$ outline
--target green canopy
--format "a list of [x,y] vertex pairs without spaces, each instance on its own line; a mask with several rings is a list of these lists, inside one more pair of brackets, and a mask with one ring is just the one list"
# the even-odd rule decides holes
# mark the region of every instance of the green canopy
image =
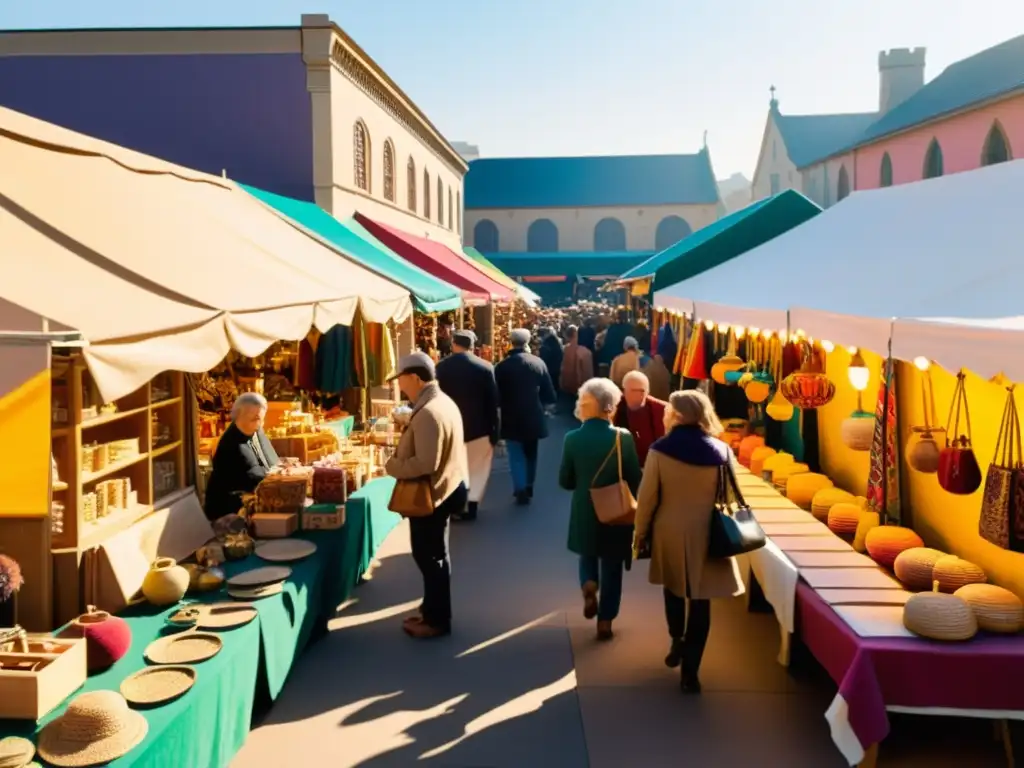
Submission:
[[350,259],[408,289],[418,310],[427,313],[443,312],[459,308],[462,303],[461,292],[449,284],[433,276],[394,253],[353,221],[341,222],[315,204],[286,197],[245,185],[238,185],[244,190],[280,213],[292,219],[328,242]]
[[795,190],[786,190],[773,196],[753,203],[702,228],[620,275],[619,281],[639,280],[653,277],[652,291],[668,287],[721,264],[770,240],[807,221],[823,209]]
[[513,290],[523,299],[529,302],[537,302],[540,298],[537,294],[504,273],[482,254],[472,246],[463,246],[464,254],[485,269],[488,274],[500,283]]
[[564,276],[604,277],[618,275],[651,257],[651,251],[637,252],[580,252],[524,253],[504,252],[490,253],[487,258],[503,273],[512,277],[541,277]]

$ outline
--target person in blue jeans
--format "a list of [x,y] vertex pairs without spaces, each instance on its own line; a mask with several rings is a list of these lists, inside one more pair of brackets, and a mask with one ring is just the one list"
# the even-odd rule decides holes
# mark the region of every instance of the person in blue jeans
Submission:
[[531,333],[524,329],[515,329],[510,335],[512,350],[495,368],[494,372],[499,394],[500,414],[500,436],[506,443],[514,494],[517,504],[528,505],[532,497],[537,468],[538,442],[548,436],[548,417],[545,410],[556,403],[556,395],[550,374],[544,361],[530,352]]
[[583,425],[567,434],[564,441],[559,478],[560,487],[573,492],[568,537],[568,549],[579,556],[579,578],[583,599],[583,612],[586,619],[597,618],[597,638],[603,641],[613,637],[612,623],[618,616],[621,600],[623,571],[631,566],[633,524],[604,524],[597,518],[590,490],[615,484],[620,478],[616,442],[621,450],[621,476],[635,496],[641,480],[641,469],[632,435],[628,431],[614,426],[612,422],[622,394],[609,379],[593,378],[582,384],[578,394],[576,417]]

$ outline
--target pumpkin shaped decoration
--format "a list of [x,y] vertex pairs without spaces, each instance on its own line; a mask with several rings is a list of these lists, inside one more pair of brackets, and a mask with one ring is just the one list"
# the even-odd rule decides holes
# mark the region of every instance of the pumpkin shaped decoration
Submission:
[[817,349],[807,342],[801,342],[803,349],[803,361],[800,368],[785,378],[782,382],[780,389],[785,398],[796,407],[803,409],[815,409],[828,404],[834,397],[836,390],[835,384],[829,380],[825,372],[825,351]]
[[853,494],[834,486],[827,486],[818,490],[813,496],[810,510],[816,519],[823,522],[827,522],[830,510],[833,505],[843,502],[851,502],[854,498]]
[[910,597],[904,607],[903,616],[904,626],[913,633],[929,639],[954,642],[968,640],[974,637],[979,629],[974,611],[966,601],[954,595],[939,593],[937,583],[932,592],[923,592]]
[[852,537],[856,532],[862,512],[862,506],[852,502],[840,502],[835,504],[830,508],[827,519],[829,530],[841,537]]
[[951,593],[968,584],[978,584],[987,582],[987,576],[983,570],[975,564],[952,555],[946,555],[937,560],[933,567],[933,581],[938,584],[938,588],[943,592]]
[[772,456],[776,455],[776,450],[765,445],[753,448],[751,455],[749,468],[752,474],[761,477],[763,470],[763,465],[766,459]]
[[773,483],[776,491],[785,494],[787,485],[790,478],[795,475],[805,473],[810,471],[809,466],[804,463],[792,462],[781,466],[781,467],[773,472]]
[[855,451],[870,451],[873,441],[875,425],[875,415],[861,410],[856,410],[841,423],[841,438],[844,445],[848,448]]
[[933,576],[934,564],[946,554],[936,549],[924,547],[916,547],[901,552],[895,559],[893,568],[895,575],[905,588],[912,591],[919,591],[931,589],[934,582]]
[[793,418],[795,411],[793,404],[784,397],[781,389],[778,389],[765,409],[767,416],[775,421],[784,422],[791,420]]
[[753,374],[751,379],[743,389],[749,402],[756,404],[762,403],[767,400],[770,395],[774,381],[770,374],[763,372],[758,372]]
[[779,452],[765,459],[763,463],[761,477],[766,482],[773,482],[775,472],[784,466],[795,462],[794,456],[785,452]]
[[963,586],[954,592],[954,596],[963,599],[972,608],[980,629],[993,633],[1014,634],[1024,628],[1024,603],[1012,592],[996,585],[975,583]]
[[786,491],[787,498],[802,509],[810,510],[814,496],[820,490],[833,486],[832,480],[825,475],[817,473],[807,472],[798,474],[792,476],[787,484]]
[[897,556],[903,551],[916,547],[923,547],[924,543],[918,534],[911,529],[899,526],[885,525],[879,525],[868,532],[865,539],[865,545],[868,555],[878,564],[891,569]]
[[877,511],[867,508],[866,500],[859,496],[855,501],[862,509],[858,522],[852,545],[855,551],[864,554],[866,551],[866,542],[868,533],[872,530],[880,525],[880,515]]
[[764,445],[764,438],[759,435],[748,435],[740,439],[738,453],[738,460],[741,465],[750,468],[752,454],[755,449]]

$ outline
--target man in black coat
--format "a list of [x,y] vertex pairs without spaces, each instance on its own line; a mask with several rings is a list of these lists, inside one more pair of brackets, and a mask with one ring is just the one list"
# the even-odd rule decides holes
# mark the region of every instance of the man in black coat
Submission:
[[456,330],[452,336],[452,354],[439,362],[436,367],[436,374],[441,390],[455,402],[461,414],[467,458],[469,492],[467,510],[456,516],[456,520],[472,520],[476,518],[479,504],[484,498],[491,470],[493,450],[499,435],[499,399],[493,366],[473,353],[477,337],[471,330]]
[[501,436],[506,442],[515,498],[519,505],[527,505],[532,497],[537,465],[538,441],[548,436],[546,407],[556,404],[556,394],[545,363],[538,357],[529,352],[530,332],[524,329],[515,329],[510,336],[512,351],[494,369],[500,398],[501,416]]

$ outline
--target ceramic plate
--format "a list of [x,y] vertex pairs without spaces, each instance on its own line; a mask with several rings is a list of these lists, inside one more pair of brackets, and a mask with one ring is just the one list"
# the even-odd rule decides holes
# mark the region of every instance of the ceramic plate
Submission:
[[144,654],[145,658],[154,664],[163,665],[177,665],[197,663],[213,657],[222,649],[223,645],[221,638],[215,634],[204,632],[187,631],[181,634],[164,637],[152,642],[146,649]]
[[254,552],[262,559],[272,562],[294,562],[310,556],[316,552],[318,546],[312,542],[302,539],[277,539],[258,544]]
[[278,583],[252,588],[228,588],[228,595],[238,600],[254,600],[268,597],[279,594],[283,591],[283,581]]
[[236,588],[249,589],[274,584],[286,580],[292,573],[291,567],[283,566],[267,566],[243,572],[227,579],[228,588]]
[[129,703],[141,706],[150,706],[167,703],[179,697],[188,691],[196,682],[197,672],[193,667],[181,665],[170,665],[145,668],[129,676],[120,684],[120,692]]
[[226,630],[236,628],[249,623],[258,615],[256,608],[249,603],[215,603],[204,607],[198,623],[199,628],[209,630]]

